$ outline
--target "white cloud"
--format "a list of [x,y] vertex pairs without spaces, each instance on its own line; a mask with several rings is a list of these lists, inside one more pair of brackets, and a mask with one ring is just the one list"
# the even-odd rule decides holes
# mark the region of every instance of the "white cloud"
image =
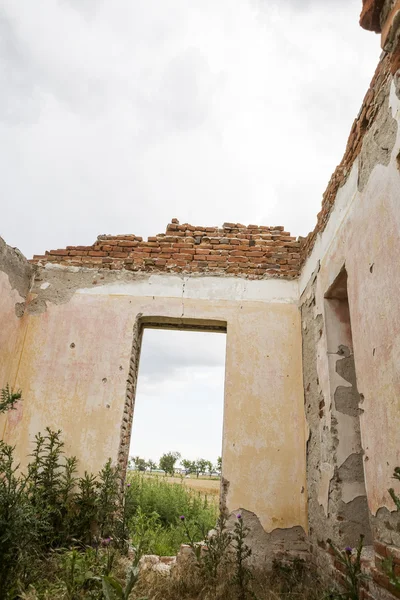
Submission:
[[130,454],[158,460],[164,452],[179,451],[183,458],[193,459],[203,457],[214,462],[221,453],[225,366],[225,351],[226,335],[211,333],[146,330],[143,340],[133,423]]
[[146,236],[161,232],[173,215],[196,224],[221,224],[224,220],[284,225],[296,235],[305,234],[313,227],[325,186],[344,150],[351,123],[358,110],[379,55],[378,39],[358,27],[359,0],[331,3],[253,0],[205,0],[183,3],[178,0],[114,1],[42,0],[40,12],[34,3],[3,0],[1,12],[1,81],[0,121],[2,177],[1,196],[11,209],[2,218],[2,235],[28,255],[68,244],[91,244],[99,233],[131,232]]

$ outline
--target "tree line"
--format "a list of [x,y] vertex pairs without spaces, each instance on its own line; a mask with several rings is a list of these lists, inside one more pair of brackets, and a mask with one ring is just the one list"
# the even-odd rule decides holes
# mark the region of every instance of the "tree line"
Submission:
[[158,469],[163,471],[169,475],[174,475],[177,467],[178,460],[187,474],[195,474],[197,478],[201,475],[216,473],[220,474],[222,467],[222,457],[218,457],[215,465],[209,460],[202,458],[194,460],[182,459],[180,452],[169,452],[163,454],[160,459],[158,464],[152,460],[146,460],[139,456],[132,457],[130,460],[132,465],[136,469],[143,472],[148,470],[151,472]]

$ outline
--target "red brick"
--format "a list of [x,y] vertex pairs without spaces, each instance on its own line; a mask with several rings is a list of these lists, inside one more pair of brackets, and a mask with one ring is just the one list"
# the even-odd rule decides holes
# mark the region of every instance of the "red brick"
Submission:
[[378,541],[374,541],[374,549],[377,554],[385,558],[388,556],[387,551],[387,546],[384,544]]

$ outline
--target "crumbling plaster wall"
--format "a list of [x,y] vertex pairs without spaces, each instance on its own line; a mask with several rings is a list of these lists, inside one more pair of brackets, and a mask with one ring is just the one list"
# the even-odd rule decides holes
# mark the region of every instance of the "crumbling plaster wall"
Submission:
[[[15,387],[18,365],[18,361],[24,338],[27,319],[22,316],[25,301],[29,293],[34,269],[27,261],[19,251],[9,246],[0,237],[0,389],[4,388],[8,383],[11,387]],[[5,422],[5,417],[0,415],[0,440],[3,433]]]
[[[361,151],[344,184],[339,188],[334,206],[324,231],[318,235],[312,252],[305,264],[299,281],[301,297],[305,404],[309,434],[307,451],[310,534],[317,548],[329,535],[338,542],[343,540],[344,523],[341,519],[334,495],[334,483],[338,465],[336,449],[338,432],[335,420],[335,395],[340,385],[347,387],[349,383],[331,363],[339,363],[338,351],[327,334],[329,307],[325,295],[345,265],[348,276],[348,295],[358,392],[360,396],[359,412],[365,481],[371,523],[375,539],[399,545],[400,539],[398,517],[389,513],[395,508],[387,490],[395,486],[392,477],[394,467],[400,464],[399,432],[400,428],[400,307],[397,296],[400,285],[400,271],[397,258],[400,252],[400,174],[398,160],[400,145],[400,104],[396,89],[396,77],[390,76],[379,92],[383,100],[373,125],[364,138]],[[345,437],[348,450],[340,453],[342,462],[354,452],[351,439],[354,428]],[[347,498],[349,504],[362,496],[360,492]]]
[[[115,461],[119,458],[122,424],[125,443],[130,424],[126,408],[132,401],[132,341],[138,337],[138,320],[160,322],[173,319],[175,323],[222,323],[226,325],[227,337],[223,448],[224,501],[230,511],[242,508],[255,515],[265,532],[296,527],[307,529],[305,476],[305,427],[302,390],[301,335],[297,282],[274,279],[251,281],[237,277],[217,277],[135,273],[49,265],[39,268],[30,300],[25,312],[27,324],[16,384],[23,390],[26,399],[7,423],[5,440],[17,440],[16,458],[24,466],[35,434],[48,426],[62,429],[67,452],[78,455],[81,470],[97,471],[109,456]],[[134,342],[134,353],[140,344]]]

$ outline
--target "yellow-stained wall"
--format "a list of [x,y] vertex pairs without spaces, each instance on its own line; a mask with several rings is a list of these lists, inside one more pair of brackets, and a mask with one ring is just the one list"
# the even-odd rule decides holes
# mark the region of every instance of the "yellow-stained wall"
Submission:
[[[8,418],[5,440],[17,440],[16,459],[25,465],[35,434],[48,426],[62,429],[67,453],[78,455],[81,470],[98,471],[108,457],[117,460],[135,320],[141,315],[145,317],[176,318],[223,321],[227,324],[226,372],[223,445],[224,479],[230,483],[226,500],[229,510],[243,508],[256,514],[265,530],[300,526],[306,529],[305,458],[305,434],[303,408],[300,317],[296,301],[239,300],[217,299],[221,294],[208,284],[214,278],[199,278],[194,282],[198,289],[191,298],[169,297],[169,277],[163,277],[156,295],[150,283],[155,279],[141,280],[140,292],[129,283],[120,283],[115,287],[100,286],[76,290],[70,298],[58,304],[48,302],[46,310],[27,315],[27,328],[16,383],[23,390],[25,401]],[[57,271],[52,271],[52,288],[57,287]],[[294,283],[281,282],[283,286],[287,283],[292,294]],[[47,279],[45,271],[40,279]]]
[[[0,389],[4,389],[7,384],[11,388],[15,388],[22,348],[26,331],[27,317],[17,317],[18,307],[24,303],[30,287],[32,274],[32,268],[28,264],[25,258],[18,252],[6,245],[0,237]],[[5,430],[6,419],[5,415],[0,415],[0,440]],[[14,442],[12,437],[10,442]]]

